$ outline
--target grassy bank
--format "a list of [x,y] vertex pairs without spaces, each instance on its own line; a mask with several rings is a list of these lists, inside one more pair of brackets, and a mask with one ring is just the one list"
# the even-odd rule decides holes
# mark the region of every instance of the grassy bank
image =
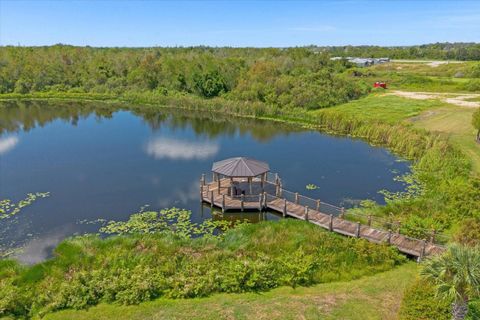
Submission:
[[387,245],[378,245],[362,240],[344,237],[318,229],[315,225],[296,220],[287,219],[279,222],[267,222],[239,226],[226,232],[223,236],[195,238],[187,238],[178,233],[134,234],[111,237],[103,240],[95,236],[84,236],[64,241],[55,249],[55,257],[45,262],[32,266],[21,266],[12,261],[0,261],[0,285],[2,292],[0,299],[0,314],[21,317],[43,315],[52,311],[71,308],[78,309],[86,308],[102,302],[128,305],[159,298],[195,298],[208,296],[215,293],[263,292],[281,286],[292,287],[351,280],[391,269],[395,266],[405,263],[406,258]]
[[404,289],[416,278],[417,266],[413,263],[409,263],[390,271],[348,282],[338,282],[298,288],[281,287],[265,293],[219,294],[209,297],[190,300],[159,299],[136,306],[116,306],[103,304],[84,311],[78,311],[70,310],[49,314],[44,318],[49,320],[64,319],[78,320],[89,319],[179,319],[301,319],[334,319],[365,320],[396,319]]

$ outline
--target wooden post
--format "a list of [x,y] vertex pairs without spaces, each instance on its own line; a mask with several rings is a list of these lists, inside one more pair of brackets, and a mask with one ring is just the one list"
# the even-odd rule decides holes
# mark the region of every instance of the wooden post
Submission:
[[359,238],[360,236],[361,226],[360,222],[357,222],[356,231],[356,238]]
[[299,202],[299,195],[297,191],[295,194],[295,203],[298,204]]
[[210,191],[210,199],[211,207],[213,207],[214,203],[214,192],[212,191]]
[[397,228],[396,233],[399,234],[400,234],[400,232],[401,222],[399,221],[398,220],[396,224]]
[[283,217],[286,217],[287,213],[287,201],[288,200],[284,199],[283,215]]
[[244,194],[242,194],[241,197],[241,211],[244,211]]
[[267,206],[267,193],[265,192],[263,192],[263,206],[266,210]]
[[334,217],[333,219],[333,214],[330,214],[329,227],[329,231],[333,231],[333,221]]
[[371,227],[372,221],[372,216],[370,215],[368,215],[368,226]]
[[436,230],[434,229],[432,229],[431,236],[430,235],[430,240],[429,242],[433,244],[435,243]]
[[309,207],[307,206],[305,206],[305,220],[308,221],[309,221]]
[[280,197],[279,185],[277,185],[279,184],[275,185],[275,195],[276,197]]
[[427,243],[425,239],[421,241],[421,248],[419,258],[420,261],[423,260],[424,257],[426,252],[426,245]]
[[225,194],[223,194],[222,197],[222,213],[226,212],[225,211]]
[[220,178],[219,180],[217,176],[217,189],[218,187],[217,191],[218,189],[218,194],[220,194],[220,189],[221,185]]
[[319,211],[320,211],[320,207],[321,201],[320,200],[316,200],[316,210]]
[[202,179],[201,177],[202,185],[204,185],[206,184],[205,178],[205,174],[202,174]]
[[391,241],[392,233],[391,229],[388,230],[387,243],[390,244],[391,244]]
[[258,197],[259,199],[259,211],[262,211],[263,201],[262,197],[263,195],[261,192]]
[[212,172],[212,180],[213,182],[216,181],[216,173]]
[[279,183],[279,178],[278,173],[275,173],[275,184],[278,185]]
[[200,202],[203,202],[203,193],[204,189],[203,191],[204,186],[202,183],[200,186]]
[[343,206],[341,209],[341,211],[340,218],[343,219],[344,219],[345,215],[345,210]]

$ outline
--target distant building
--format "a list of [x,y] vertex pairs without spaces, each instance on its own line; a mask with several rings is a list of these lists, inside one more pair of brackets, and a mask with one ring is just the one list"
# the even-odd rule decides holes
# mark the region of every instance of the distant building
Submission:
[[332,57],[331,60],[340,60],[344,59],[354,64],[358,67],[366,67],[377,64],[382,64],[388,62],[390,62],[390,58],[369,58],[349,57]]

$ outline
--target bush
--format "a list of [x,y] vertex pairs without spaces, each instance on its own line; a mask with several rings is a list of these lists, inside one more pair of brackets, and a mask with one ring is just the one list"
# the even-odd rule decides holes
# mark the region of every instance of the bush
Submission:
[[440,300],[435,295],[435,291],[433,286],[427,282],[419,279],[417,279],[411,286],[406,289],[401,305],[399,316],[400,320],[451,320],[450,306],[450,302]]
[[364,240],[352,239],[332,234],[306,222],[286,219],[279,222],[267,222],[239,226],[226,232],[223,237],[212,237],[188,238],[168,232],[149,234],[127,234],[101,239],[94,235],[78,237],[63,242],[55,249],[55,256],[52,260],[29,267],[21,268],[14,262],[0,262],[0,284],[2,292],[0,299],[0,316],[34,316],[65,308],[86,308],[102,301],[109,303],[134,304],[163,296],[171,298],[189,298],[207,296],[216,292],[258,292],[285,285],[292,287],[339,280],[349,280],[389,269],[396,265],[403,263],[406,259],[391,247],[373,244]]

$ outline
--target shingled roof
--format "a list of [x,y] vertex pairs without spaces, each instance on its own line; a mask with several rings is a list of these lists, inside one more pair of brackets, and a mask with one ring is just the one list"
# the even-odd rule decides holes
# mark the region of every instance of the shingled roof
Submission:
[[231,177],[254,177],[260,175],[269,171],[270,169],[268,164],[264,162],[253,159],[242,157],[236,157],[220,161],[214,163],[212,167],[212,172]]

